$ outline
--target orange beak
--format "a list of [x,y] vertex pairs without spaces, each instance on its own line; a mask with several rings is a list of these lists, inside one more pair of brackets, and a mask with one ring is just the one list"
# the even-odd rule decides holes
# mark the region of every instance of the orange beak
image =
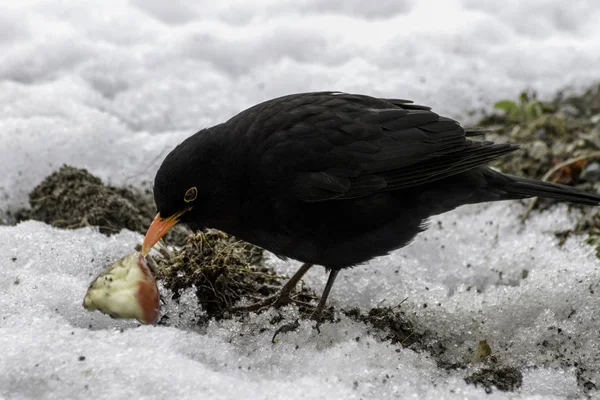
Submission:
[[166,218],[162,218],[159,212],[155,217],[146,233],[143,243],[141,252],[142,256],[146,256],[157,242],[175,225],[179,222],[180,216],[188,210],[184,210]]

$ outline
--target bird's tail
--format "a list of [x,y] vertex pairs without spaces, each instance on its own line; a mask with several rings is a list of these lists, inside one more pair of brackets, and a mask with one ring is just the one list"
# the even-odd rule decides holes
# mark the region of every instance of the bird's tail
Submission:
[[534,180],[506,174],[499,172],[487,167],[479,167],[444,179],[440,181],[430,183],[423,191],[419,200],[430,215],[434,215],[449,211],[461,205],[495,201],[523,199],[537,196],[575,203],[595,206],[600,205],[600,195],[587,193],[569,186]]
[[508,197],[513,198],[543,197],[580,204],[589,205],[600,205],[600,196],[578,190],[570,186],[534,180],[511,175],[502,174],[507,179],[501,187],[501,189],[508,194]]

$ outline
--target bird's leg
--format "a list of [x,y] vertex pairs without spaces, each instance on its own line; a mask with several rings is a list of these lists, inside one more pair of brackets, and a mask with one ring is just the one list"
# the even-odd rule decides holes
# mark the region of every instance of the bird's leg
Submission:
[[317,330],[319,325],[323,310],[324,310],[329,294],[332,288],[336,278],[339,272],[340,271],[336,269],[332,269],[329,274],[327,282],[322,295],[317,306],[311,316],[311,318],[317,322]]
[[276,306],[277,306],[289,303],[291,299],[291,293],[295,288],[299,282],[312,266],[313,264],[308,263],[304,263],[288,281],[281,289],[278,294],[278,298],[274,304]]
[[[319,328],[321,317],[327,301],[327,299],[332,288],[339,271],[332,269],[329,274],[327,282],[319,302],[317,306],[311,316],[311,320],[312,319],[316,321],[316,329],[320,334],[320,330]],[[278,329],[274,334],[272,338],[272,343],[276,343],[276,338],[279,333],[294,331],[300,326],[297,319],[293,322],[285,324]]]
[[237,307],[233,310],[244,311],[256,311],[269,306],[276,306],[276,307],[287,304],[292,301],[291,296],[292,291],[293,291],[298,283],[313,265],[309,263],[304,263],[286,283],[280,290],[279,292],[272,296],[268,297],[262,301],[247,306]]

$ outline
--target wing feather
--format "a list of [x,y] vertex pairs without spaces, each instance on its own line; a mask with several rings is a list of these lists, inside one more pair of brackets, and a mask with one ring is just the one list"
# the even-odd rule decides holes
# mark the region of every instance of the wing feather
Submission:
[[[253,127],[255,134],[265,135],[260,142],[262,173],[280,192],[289,193],[296,199],[310,202],[361,197],[384,191],[397,190],[433,182],[477,167],[515,150],[516,146],[468,139],[483,132],[479,130],[465,131],[455,120],[440,116],[424,106],[415,105],[406,100],[378,98],[334,92],[322,92],[296,95],[274,100],[263,106],[270,109],[271,118]],[[272,132],[263,133],[267,124]]]

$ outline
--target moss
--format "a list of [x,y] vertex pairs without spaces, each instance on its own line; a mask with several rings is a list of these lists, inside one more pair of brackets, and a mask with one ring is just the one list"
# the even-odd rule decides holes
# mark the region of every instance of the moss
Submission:
[[[206,313],[206,318],[199,322],[205,322],[211,318],[220,319],[244,315],[246,311],[234,307],[240,300],[245,299],[255,302],[278,293],[287,278],[277,274],[273,269],[263,264],[263,249],[230,236],[220,231],[209,229],[197,234],[189,236],[185,245],[180,250],[168,251],[162,248],[161,255],[154,258],[157,280],[162,281],[165,287],[173,292],[173,299],[177,300],[184,289],[194,288],[198,302]],[[314,308],[309,304],[317,298],[314,292],[303,285],[300,290],[293,296],[302,316],[307,318]],[[324,313],[324,319],[333,320],[333,310],[330,306]],[[271,324],[281,322],[275,318]]]
[[226,316],[235,303],[245,297],[254,298],[261,295],[266,296],[274,294],[281,286],[281,277],[275,274],[273,270],[261,264],[263,253],[262,249],[229,236],[222,232],[214,230],[209,230],[189,236],[185,245],[181,250],[176,250],[172,253],[163,252],[163,256],[155,259],[157,263],[157,279],[163,281],[165,287],[173,291],[176,300],[184,289],[195,287],[196,295],[199,303],[207,313],[208,318],[215,318],[220,319]]

